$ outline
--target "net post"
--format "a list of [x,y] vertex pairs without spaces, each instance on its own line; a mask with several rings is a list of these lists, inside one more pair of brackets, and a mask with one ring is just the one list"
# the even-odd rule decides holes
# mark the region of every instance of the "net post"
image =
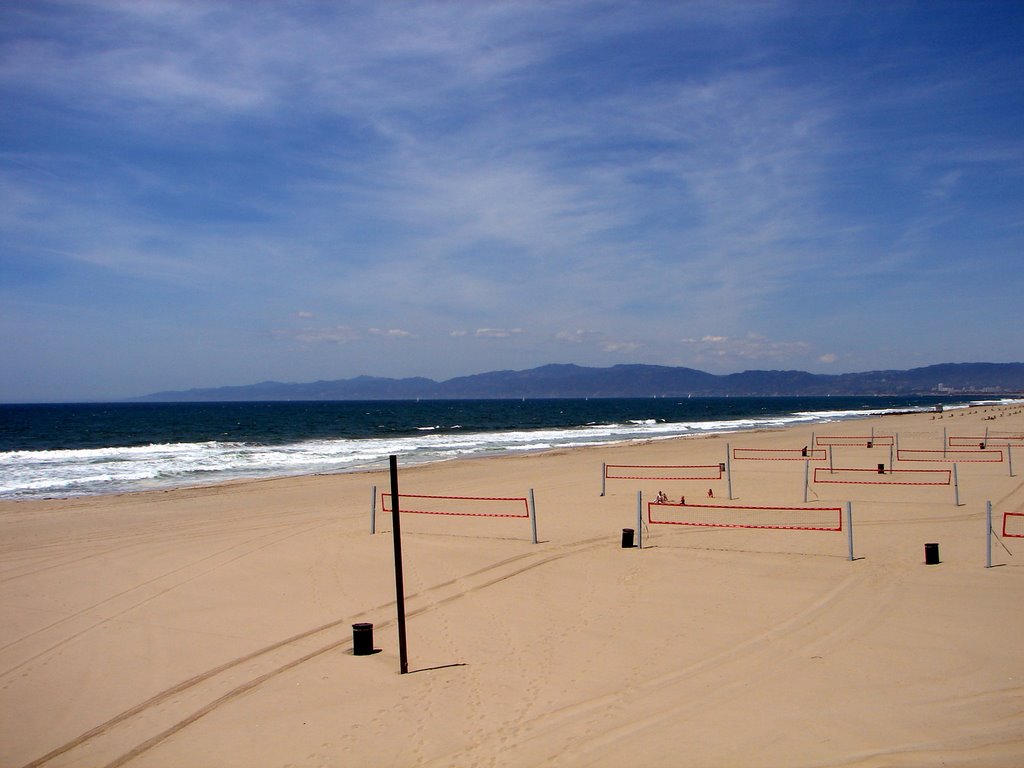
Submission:
[[375,534],[376,530],[375,524],[376,518],[376,507],[377,487],[375,484],[372,488],[370,523],[370,535]]
[[397,456],[393,454],[389,458],[391,491],[395,570],[397,620],[399,639],[400,663],[400,674],[406,674],[408,670],[408,664],[406,634],[406,624],[402,559],[398,481]]
[[992,549],[991,544],[993,532],[992,529],[992,503],[990,500],[986,502],[986,568],[992,568]]
[[728,442],[726,448],[726,471],[728,491],[728,496],[729,500],[733,500],[733,494],[731,472],[731,451],[730,444]]
[[642,490],[637,490],[637,523],[636,527],[637,543],[638,548],[643,549],[643,534],[642,495]]
[[947,434],[947,429],[945,426],[943,429],[943,458],[945,458],[947,454],[946,452],[947,448],[948,439]]
[[601,492],[601,497],[604,497],[606,492],[606,472],[607,464],[602,462]]
[[534,488],[529,488],[529,512],[531,525],[532,541],[533,545],[538,543],[535,500],[534,493]]
[[985,433],[983,445],[982,444],[982,449],[988,448],[987,447],[987,445],[989,433],[989,427],[985,426]]
[[846,503],[846,518],[848,547],[848,557],[850,561],[855,561],[854,552],[852,516],[852,503],[848,501]]
[[1012,446],[1008,440],[1007,445],[1007,454],[1009,470],[1009,476],[1012,477],[1014,476],[1013,470],[1012,459]]
[[809,474],[809,459],[805,463],[804,485],[803,496],[803,502],[807,504],[808,498]]
[[960,506],[960,501],[958,480],[957,465],[958,464],[954,463],[952,469],[953,482],[954,488],[955,502],[955,506]]
[[890,462],[889,460],[890,471],[894,470],[894,446],[890,444]]
[[830,444],[828,447],[829,457],[829,464],[830,474],[834,474],[833,457],[833,448]]

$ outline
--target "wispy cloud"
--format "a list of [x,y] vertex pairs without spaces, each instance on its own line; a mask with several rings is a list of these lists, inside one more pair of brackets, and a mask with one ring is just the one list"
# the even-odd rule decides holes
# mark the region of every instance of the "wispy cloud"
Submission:
[[[1006,5],[967,9],[955,3],[893,9],[763,2],[661,4],[444,2],[262,4],[82,1],[8,4],[0,8],[0,131],[0,221],[5,243],[0,301],[14,292],[98,308],[115,328],[157,306],[188,334],[216,322],[229,337],[262,322],[278,341],[309,349],[345,345],[346,359],[324,357],[322,376],[372,372],[381,339],[408,340],[410,374],[456,375],[513,359],[536,365],[570,352],[589,365],[636,360],[697,365],[832,365],[871,358],[862,336],[882,335],[894,308],[919,320],[912,350],[926,362],[968,355],[1003,359],[1018,338],[939,310],[953,279],[963,300],[980,305],[992,296],[1019,309],[1024,277],[1004,268],[1021,251],[1020,201],[1022,172],[1019,21]],[[266,378],[284,378],[296,359],[265,351]],[[974,37],[969,45],[953,31],[969,15]],[[877,368],[912,358],[880,350]]]

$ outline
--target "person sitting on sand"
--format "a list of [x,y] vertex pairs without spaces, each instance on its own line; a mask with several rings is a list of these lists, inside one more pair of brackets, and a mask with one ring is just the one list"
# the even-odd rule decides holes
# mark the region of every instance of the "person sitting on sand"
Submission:
[[668,497],[663,491],[659,491],[656,499],[656,503],[663,504],[668,502]]
[[713,488],[709,488],[707,494],[709,498],[714,498]]

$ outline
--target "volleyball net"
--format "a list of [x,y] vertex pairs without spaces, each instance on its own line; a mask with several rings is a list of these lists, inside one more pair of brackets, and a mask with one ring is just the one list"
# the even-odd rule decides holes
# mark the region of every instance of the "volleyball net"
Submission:
[[837,436],[820,435],[815,438],[815,446],[864,446],[869,448],[879,446],[883,446],[887,447],[895,444],[895,437],[892,435],[880,435],[854,436]]
[[731,505],[681,504],[651,501],[647,503],[647,522],[652,525],[671,525],[728,528],[771,529],[834,532],[842,531],[842,509],[838,507],[790,507]]
[[1004,447],[1024,447],[1024,433],[998,433],[994,432],[984,436],[949,436],[946,441],[950,447],[977,447],[983,449],[989,446]]
[[[399,493],[399,513],[434,515],[505,518],[529,518],[529,503],[527,497],[485,497],[409,494]],[[384,512],[392,512],[392,494],[388,492],[381,492],[381,507]]]
[[607,480],[660,481],[670,481],[719,480],[727,475],[727,467],[725,462],[712,465],[640,465],[602,464],[601,491],[600,496],[606,496]]
[[1003,515],[1002,534],[1004,538],[1024,538],[1024,512],[1005,512]]
[[610,480],[661,480],[665,481],[684,480],[717,480],[723,477],[725,470],[725,463],[710,465],[620,465],[604,464],[604,478]]
[[[534,544],[538,543],[537,533],[536,512],[532,488],[528,497],[471,496],[428,494],[398,494],[398,514],[434,515],[445,517],[462,517],[504,519],[529,519],[531,528],[531,539]],[[390,492],[385,491],[380,494],[380,509],[386,513],[394,513],[394,499]],[[371,514],[370,533],[376,533],[377,496],[375,486]]]
[[827,452],[824,448],[820,449],[809,448],[787,449],[739,448],[732,448],[732,456],[733,460],[767,460],[771,461],[784,460],[800,460],[821,461],[828,460]]
[[879,465],[878,469],[862,468],[839,468],[815,467],[812,479],[814,483],[825,484],[890,485],[927,486],[947,486],[952,484],[952,469],[892,469]]
[[898,461],[950,462],[965,463],[1002,463],[1004,459],[1003,450],[989,450],[975,449],[971,450],[957,449],[937,450],[913,449],[897,449],[896,456]]

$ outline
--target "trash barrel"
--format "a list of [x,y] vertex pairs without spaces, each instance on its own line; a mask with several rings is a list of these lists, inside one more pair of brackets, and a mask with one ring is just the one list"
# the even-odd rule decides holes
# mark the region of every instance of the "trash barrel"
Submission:
[[925,564],[929,565],[940,564],[939,551],[939,543],[925,543]]
[[359,656],[364,655],[371,655],[373,652],[373,623],[356,623],[352,625],[353,635],[353,655]]
[[630,528],[623,528],[622,533],[621,544],[622,548],[634,548],[634,529]]
[[885,466],[883,463],[879,463],[878,465],[877,463],[877,473],[880,474],[885,474]]

